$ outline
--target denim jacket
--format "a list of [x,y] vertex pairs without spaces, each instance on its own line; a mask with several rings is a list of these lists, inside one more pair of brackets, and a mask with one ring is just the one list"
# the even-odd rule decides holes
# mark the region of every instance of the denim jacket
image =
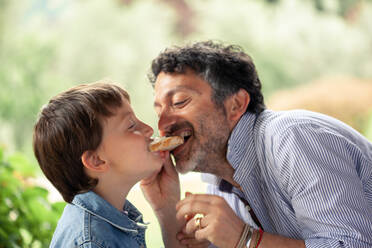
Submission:
[[102,198],[93,192],[89,191],[75,196],[71,204],[67,204],[59,221],[51,242],[50,247],[100,248],[119,247],[129,248],[142,247],[146,247],[145,240],[145,230],[147,227],[143,222],[141,214],[127,199],[123,209],[123,212],[119,211]]

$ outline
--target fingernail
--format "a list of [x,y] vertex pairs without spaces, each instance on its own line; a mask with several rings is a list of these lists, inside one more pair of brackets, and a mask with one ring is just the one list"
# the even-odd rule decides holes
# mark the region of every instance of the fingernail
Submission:
[[190,192],[185,192],[185,195],[186,197],[192,195],[192,193]]

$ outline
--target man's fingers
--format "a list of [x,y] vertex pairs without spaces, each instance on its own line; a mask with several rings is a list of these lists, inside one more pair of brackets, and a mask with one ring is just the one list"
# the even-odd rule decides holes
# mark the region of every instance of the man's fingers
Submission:
[[207,240],[199,240],[195,239],[194,234],[195,233],[189,234],[188,234],[180,232],[180,233],[177,234],[177,238],[182,245],[186,245],[189,248],[205,248],[209,246],[210,242]]
[[218,196],[209,194],[188,194],[184,199],[177,203],[176,207],[177,211],[182,205],[187,204],[191,202],[203,202],[207,203],[212,204],[216,202],[221,201],[222,198]]
[[196,231],[200,229],[202,229],[208,226],[209,223],[211,218],[212,218],[211,215],[207,215],[205,216],[200,218],[199,223],[199,224],[197,223],[196,218],[194,218],[190,220],[186,223],[186,225],[183,230],[185,234],[191,234],[191,235]]
[[210,242],[206,240],[197,240],[194,238],[188,238],[190,239],[185,239],[180,241],[180,242],[182,245],[186,245],[189,248],[205,248],[209,246]]
[[188,245],[187,248],[208,248],[210,244],[210,242],[208,241],[203,241],[203,242],[198,244],[192,245]]
[[164,157],[166,157],[165,161],[164,166],[163,166],[167,174],[175,176],[178,176],[178,174],[171,160],[169,151],[166,151],[166,156]]
[[[209,213],[210,204],[207,202],[193,202],[189,203],[183,204],[178,208],[177,209],[177,213],[176,218],[180,220],[184,219],[186,217],[184,216],[189,216],[195,214],[203,214],[204,216],[208,213]],[[194,221],[192,218],[190,221]]]
[[156,178],[158,175],[158,173],[155,173],[151,175],[151,176],[141,180],[140,183],[141,186],[146,186],[150,185],[154,183]]
[[209,229],[209,227],[208,226],[206,227],[196,231],[195,234],[195,239],[198,240],[207,240],[208,234],[209,232],[210,234]]

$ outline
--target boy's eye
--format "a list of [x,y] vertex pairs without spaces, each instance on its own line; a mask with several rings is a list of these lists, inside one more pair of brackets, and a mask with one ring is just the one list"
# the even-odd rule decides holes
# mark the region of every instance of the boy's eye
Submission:
[[131,120],[128,128],[129,130],[133,129],[136,125],[136,122],[132,120]]

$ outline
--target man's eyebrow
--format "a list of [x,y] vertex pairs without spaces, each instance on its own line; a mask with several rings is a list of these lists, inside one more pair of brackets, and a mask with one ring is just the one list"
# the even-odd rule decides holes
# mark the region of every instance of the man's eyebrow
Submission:
[[[179,85],[181,86],[177,86],[171,90],[167,92],[165,97],[168,98],[172,96],[179,91],[186,90],[191,91],[199,95],[203,94],[198,90],[185,85]],[[154,103],[154,107],[158,107],[160,104],[155,101]]]

